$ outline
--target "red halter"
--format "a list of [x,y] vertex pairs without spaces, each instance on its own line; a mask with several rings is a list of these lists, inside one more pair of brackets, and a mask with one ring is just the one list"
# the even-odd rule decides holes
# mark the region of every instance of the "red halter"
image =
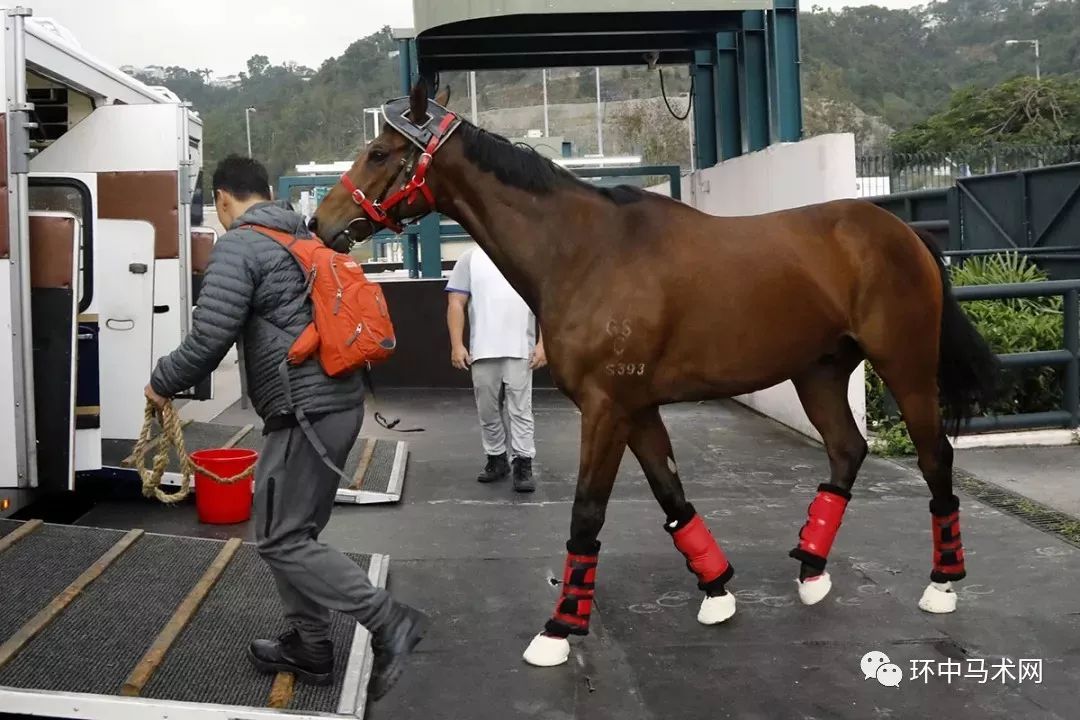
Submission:
[[456,114],[447,113],[420,156],[411,178],[398,190],[381,201],[371,201],[344,172],[340,179],[341,184],[350,194],[354,203],[360,206],[369,220],[400,234],[403,230],[403,226],[388,215],[388,211],[404,200],[410,205],[414,202],[418,193],[424,196],[433,211],[436,201],[426,182],[426,175],[435,153],[439,149],[448,129],[456,119]]

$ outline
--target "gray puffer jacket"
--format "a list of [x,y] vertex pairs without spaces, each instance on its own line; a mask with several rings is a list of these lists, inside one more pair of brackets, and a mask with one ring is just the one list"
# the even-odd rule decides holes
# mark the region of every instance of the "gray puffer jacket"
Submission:
[[[245,224],[258,225],[300,236],[309,236],[302,219],[284,202],[263,202],[253,206],[215,243],[193,317],[191,331],[176,350],[160,360],[152,375],[151,385],[159,395],[170,397],[193,387],[215,370],[228,351],[242,335],[249,396],[257,413],[265,422],[274,417],[274,426],[292,415],[279,374],[280,366],[292,343],[312,320],[304,273],[288,251],[272,239],[250,229],[238,229]],[[308,415],[319,415],[358,407],[363,403],[364,389],[360,373],[334,380],[323,372],[316,357],[297,367],[289,367],[289,384],[294,404]]]

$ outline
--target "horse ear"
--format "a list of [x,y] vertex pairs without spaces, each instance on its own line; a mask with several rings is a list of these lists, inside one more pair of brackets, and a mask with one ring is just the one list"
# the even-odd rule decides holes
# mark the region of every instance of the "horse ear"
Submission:
[[451,95],[451,87],[447,84],[440,93],[436,96],[435,101],[436,103],[444,108],[448,108]]
[[425,120],[427,116],[428,104],[428,93],[426,81],[422,77],[413,87],[410,96],[410,118],[413,122],[422,124]]

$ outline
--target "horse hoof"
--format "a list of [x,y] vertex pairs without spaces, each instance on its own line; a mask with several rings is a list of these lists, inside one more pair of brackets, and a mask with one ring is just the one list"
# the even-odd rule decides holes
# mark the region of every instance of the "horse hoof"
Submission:
[[831,578],[828,572],[824,572],[820,575],[803,580],[797,580],[799,598],[804,605],[811,606],[821,601],[828,595],[832,588]]
[[941,583],[931,582],[925,590],[918,604],[920,609],[929,613],[942,614],[954,613],[957,608],[957,594],[953,591],[951,582]]
[[567,639],[549,636],[542,633],[533,638],[523,655],[524,660],[529,664],[538,667],[554,667],[564,663],[569,659],[570,646]]
[[729,592],[721,596],[707,597],[703,600],[697,616],[698,622],[704,625],[713,625],[721,623],[729,619],[734,615],[736,608],[735,596]]

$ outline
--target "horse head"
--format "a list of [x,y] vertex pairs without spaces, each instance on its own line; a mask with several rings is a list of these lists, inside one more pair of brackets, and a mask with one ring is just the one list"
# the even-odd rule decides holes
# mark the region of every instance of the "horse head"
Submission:
[[435,210],[434,196],[427,184],[427,174],[435,154],[462,121],[445,107],[449,100],[449,88],[444,89],[433,101],[428,97],[426,84],[422,80],[414,86],[410,95],[388,101],[382,108],[384,123],[381,133],[363,149],[351,167],[321,202],[309,223],[309,228],[327,244],[340,250],[365,239],[384,227],[401,233],[403,224],[420,218]]

